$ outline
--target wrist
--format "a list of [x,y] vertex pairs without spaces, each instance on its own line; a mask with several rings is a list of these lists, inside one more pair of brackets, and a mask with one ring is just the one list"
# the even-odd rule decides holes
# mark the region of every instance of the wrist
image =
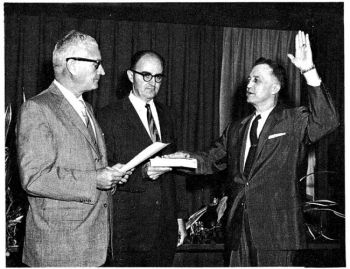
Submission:
[[314,87],[320,86],[322,82],[322,81],[318,74],[316,69],[313,69],[303,74],[304,77],[306,81],[307,85]]
[[314,69],[315,69],[315,65],[313,63],[312,66],[306,69],[300,69],[300,73],[303,74],[304,74]]

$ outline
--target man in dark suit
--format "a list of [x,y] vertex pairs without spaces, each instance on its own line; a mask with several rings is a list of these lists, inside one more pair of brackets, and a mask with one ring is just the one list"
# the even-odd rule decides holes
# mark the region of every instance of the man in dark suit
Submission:
[[101,55],[96,40],[90,36],[73,30],[57,42],[53,54],[53,63],[55,79],[48,89],[24,103],[19,113],[17,128],[18,161],[22,186],[28,194],[29,206],[26,219],[26,229],[23,253],[23,263],[35,267],[57,267],[100,266],[105,264],[110,234],[109,230],[110,189],[118,183],[125,182],[129,175],[117,169],[123,165],[114,165],[113,169],[107,166],[106,149],[102,132],[94,116],[91,106],[83,100],[82,93],[97,89],[100,77],[105,74],[101,62]]
[[306,170],[302,167],[306,156],[307,146],[334,130],[338,125],[335,107],[314,66],[309,38],[304,32],[299,31],[295,39],[296,55],[288,55],[292,62],[301,72],[304,76],[308,85],[309,101],[309,107],[288,108],[277,102],[279,92],[285,85],[285,72],[284,68],[271,60],[261,59],[256,62],[249,76],[246,90],[247,102],[254,106],[255,112],[242,120],[231,124],[225,129],[222,135],[206,153],[177,153],[168,157],[192,157],[197,158],[199,165],[195,173],[208,174],[227,169],[228,173],[227,183],[229,197],[228,201],[226,233],[226,246],[230,253],[230,266],[292,266],[295,250],[304,248],[306,243],[304,231],[301,200],[298,183],[298,179],[305,175]]
[[[171,266],[176,249],[179,231],[181,245],[186,235],[185,225],[183,220],[187,213],[185,193],[185,178],[175,177],[172,173],[168,173],[172,168],[156,168],[144,163],[136,167],[127,184],[123,186],[118,186],[113,197],[113,234],[111,266],[127,266],[131,267],[148,266]],[[111,104],[101,110],[98,114],[98,118],[105,135],[109,163],[113,164],[117,160],[126,162],[155,141],[160,141],[171,144],[164,149],[160,154],[170,153],[176,151],[176,141],[174,115],[170,108],[154,100],[159,90],[164,74],[164,60],[158,53],[149,50],[137,52],[132,58],[130,68],[127,72],[128,78],[132,84],[132,88],[128,97]]]

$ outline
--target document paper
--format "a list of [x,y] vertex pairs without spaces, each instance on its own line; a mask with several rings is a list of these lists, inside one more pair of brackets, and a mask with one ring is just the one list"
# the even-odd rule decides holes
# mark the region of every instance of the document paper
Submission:
[[161,150],[170,144],[168,143],[155,142],[143,150],[132,159],[121,169],[120,170],[124,172],[125,172],[135,167],[144,161],[148,159]]

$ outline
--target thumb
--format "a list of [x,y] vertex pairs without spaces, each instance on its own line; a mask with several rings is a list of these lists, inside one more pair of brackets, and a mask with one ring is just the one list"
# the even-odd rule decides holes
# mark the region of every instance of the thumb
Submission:
[[292,62],[293,64],[294,62],[295,57],[291,54],[287,54],[287,55]]

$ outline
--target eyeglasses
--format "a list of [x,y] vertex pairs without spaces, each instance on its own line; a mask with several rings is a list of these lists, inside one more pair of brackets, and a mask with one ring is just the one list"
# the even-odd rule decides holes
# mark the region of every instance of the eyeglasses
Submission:
[[151,73],[147,72],[139,72],[131,69],[129,69],[133,72],[137,74],[142,75],[144,81],[147,82],[151,81],[153,77],[155,78],[155,82],[160,83],[165,76],[164,74],[158,74],[152,75]]
[[68,57],[70,58],[66,58],[66,62],[68,62],[70,60],[82,61],[89,62],[93,62],[94,64],[94,66],[96,70],[98,69],[102,62],[102,60],[95,60],[86,58],[76,57]]

